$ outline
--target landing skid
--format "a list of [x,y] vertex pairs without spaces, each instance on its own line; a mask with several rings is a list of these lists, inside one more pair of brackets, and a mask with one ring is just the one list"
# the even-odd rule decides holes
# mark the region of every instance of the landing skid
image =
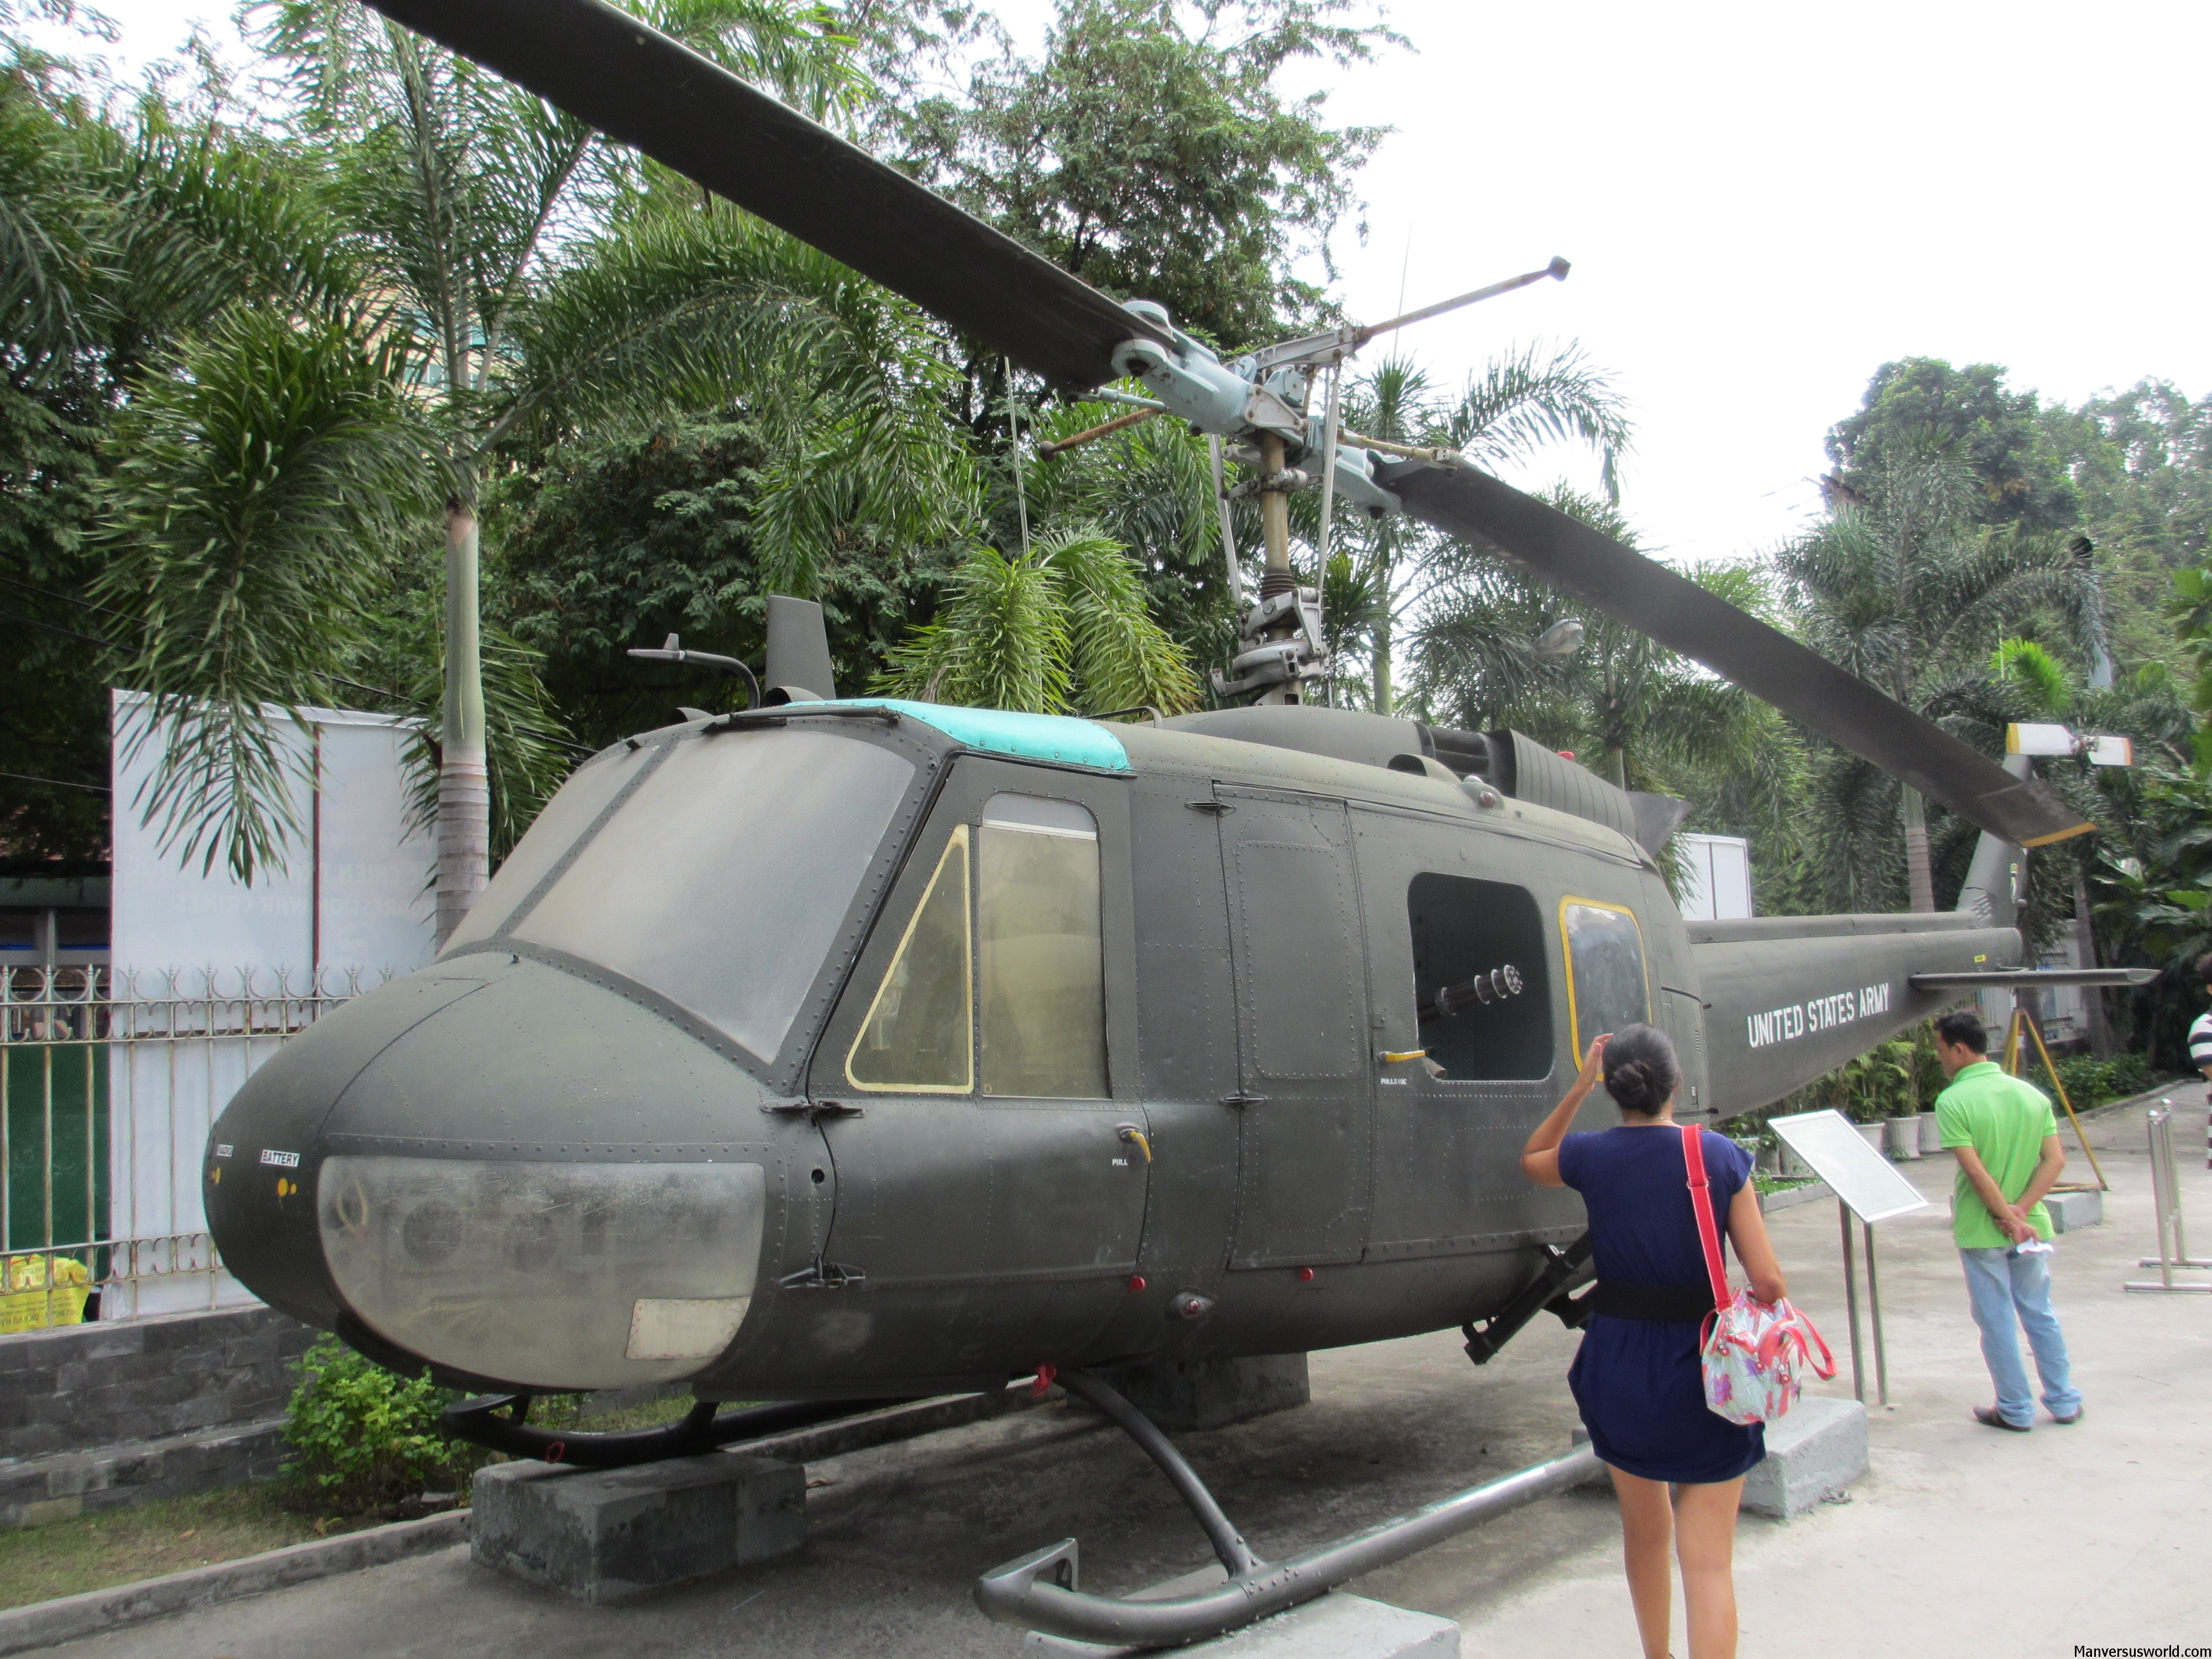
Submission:
[[447,1435],[513,1456],[593,1468],[624,1468],[670,1459],[704,1455],[728,1443],[878,1409],[897,1401],[842,1400],[778,1402],[719,1412],[714,1401],[698,1401],[682,1421],[655,1429],[619,1432],[553,1431],[527,1423],[531,1395],[482,1395],[459,1402],[441,1413],[441,1426]]
[[1220,1634],[1315,1598],[1331,1589],[1528,1503],[1572,1488],[1595,1474],[1601,1467],[1589,1445],[1272,1566],[1257,1558],[1196,1474],[1161,1431],[1109,1386],[1087,1372],[1071,1370],[1058,1375],[1061,1386],[1100,1410],[1146,1452],[1194,1512],[1228,1575],[1229,1583],[1199,1595],[1170,1601],[1133,1601],[1085,1594],[1078,1589],[1078,1542],[1072,1538],[1007,1564],[978,1579],[974,1594],[981,1609],[993,1620],[1068,1638],[1104,1644],[1176,1646]]

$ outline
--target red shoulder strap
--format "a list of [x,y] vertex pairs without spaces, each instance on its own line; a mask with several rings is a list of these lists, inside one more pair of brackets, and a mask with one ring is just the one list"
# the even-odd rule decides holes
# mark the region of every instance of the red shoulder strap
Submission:
[[1717,1309],[1726,1309],[1731,1299],[1710,1195],[1708,1178],[1702,1152],[1700,1127],[1691,1125],[1681,1127],[1682,1143],[1692,1203]]

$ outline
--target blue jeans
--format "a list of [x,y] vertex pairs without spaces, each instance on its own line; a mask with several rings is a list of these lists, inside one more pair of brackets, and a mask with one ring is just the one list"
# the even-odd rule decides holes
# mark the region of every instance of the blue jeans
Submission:
[[2026,1328],[2043,1388],[2042,1403],[2055,1417],[2069,1417],[2081,1408],[2082,1396],[2070,1385],[2069,1365],[2063,1333],[2051,1305],[2050,1256],[2043,1254],[2021,1255],[2007,1248],[1961,1248],[1961,1255],[1973,1316],[1981,1334],[1982,1352],[1996,1389],[1996,1410],[2008,1423],[2024,1426],[2033,1420],[2033,1401],[2014,1324]]

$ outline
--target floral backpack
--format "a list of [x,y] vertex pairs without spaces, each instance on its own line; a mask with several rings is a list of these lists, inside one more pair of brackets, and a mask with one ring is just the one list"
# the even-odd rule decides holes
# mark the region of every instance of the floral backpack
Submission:
[[1836,1375],[1836,1364],[1827,1346],[1810,1321],[1784,1297],[1770,1305],[1755,1300],[1748,1286],[1731,1294],[1722,1255],[1698,1126],[1684,1126],[1682,1141],[1689,1185],[1716,1306],[1704,1327],[1700,1358],[1707,1407],[1729,1421],[1744,1425],[1772,1421],[1784,1416],[1798,1398],[1806,1369],[1824,1381]]

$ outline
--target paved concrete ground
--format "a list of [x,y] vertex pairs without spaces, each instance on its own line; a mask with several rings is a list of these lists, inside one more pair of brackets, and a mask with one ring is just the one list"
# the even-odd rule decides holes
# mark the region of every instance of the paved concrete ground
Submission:
[[[2098,1118],[2092,1136],[2113,1182],[2106,1224],[2061,1240],[2057,1297],[2088,1404],[2082,1425],[2014,1436],[1978,1427],[1967,1412],[1990,1397],[1942,1210],[1948,1164],[1908,1164],[1938,1207],[1882,1229],[1893,1409],[1874,1414],[1874,1472],[1850,1500],[1786,1524],[1746,1517],[1739,1535],[1739,1578],[1747,1653],[2069,1655],[2077,1644],[2212,1644],[2212,1297],[2151,1298],[2119,1291],[2154,1237],[2140,1109]],[[459,1549],[54,1649],[58,1659],[444,1658],[457,1651],[517,1659],[674,1656],[1012,1655],[1019,1633],[984,1622],[968,1598],[976,1572],[1071,1533],[1081,1539],[1086,1586],[1124,1590],[1203,1564],[1203,1539],[1139,1454],[1120,1437],[1071,1411],[1054,1408],[812,1466],[811,1542],[801,1555],[616,1607],[589,1607],[474,1570]],[[1311,1407],[1179,1441],[1261,1553],[1277,1557],[1548,1455],[1565,1446],[1573,1415],[1562,1379],[1576,1340],[1544,1318],[1487,1369],[1473,1370],[1451,1333],[1313,1357]],[[1610,1498],[1592,1492],[1542,1503],[1359,1583],[1359,1593],[1462,1620],[1468,1655],[1629,1655],[1635,1651]],[[1778,1214],[1773,1229],[1797,1299],[1845,1351],[1835,1207],[1823,1203]],[[2185,1201],[2197,1221],[2199,1254],[2212,1254],[2212,1180],[2202,1164],[2203,1111],[2193,1098],[2179,1121]]]

